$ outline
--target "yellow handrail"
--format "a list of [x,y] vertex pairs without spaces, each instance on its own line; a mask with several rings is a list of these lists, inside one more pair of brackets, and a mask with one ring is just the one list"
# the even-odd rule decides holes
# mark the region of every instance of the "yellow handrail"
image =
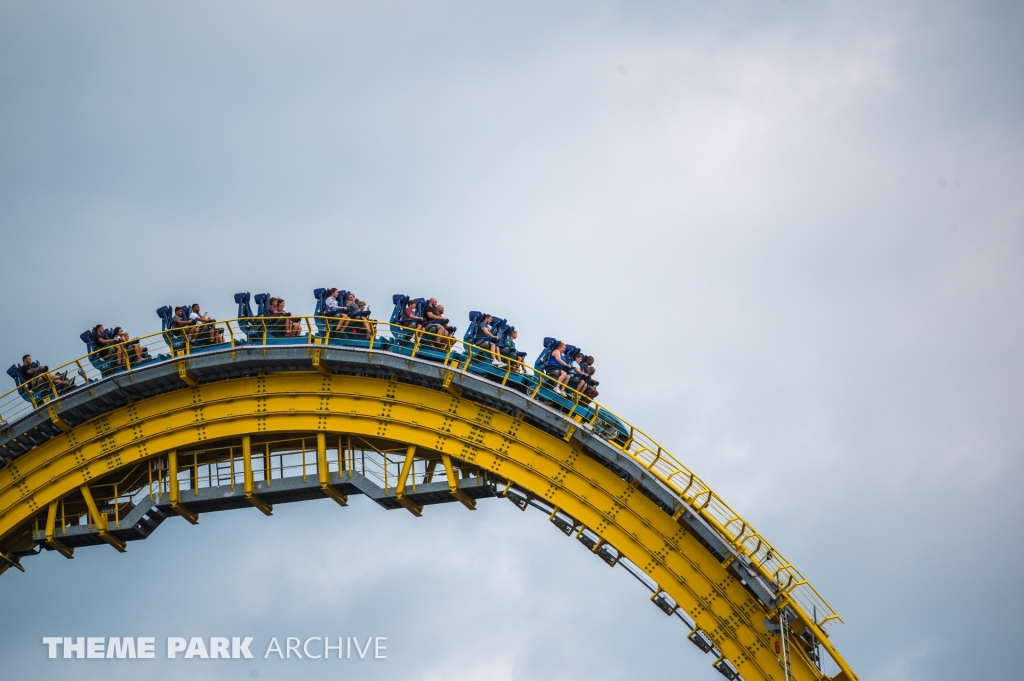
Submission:
[[[568,409],[570,418],[581,408],[594,409],[590,424],[604,415],[607,422],[617,421],[628,429],[629,435],[621,442],[616,438],[604,438],[613,446],[648,471],[684,505],[700,516],[740,553],[749,557],[752,566],[774,584],[784,571],[789,589],[780,594],[801,606],[803,612],[819,611],[824,618],[811,625],[817,628],[834,620],[843,621],[830,605],[790,562],[744,519],[734,511],[701,479],[647,434],[620,416],[565,385],[571,405]],[[62,398],[52,380],[52,375],[66,368],[76,368],[79,375],[90,383],[125,369],[115,368],[101,373],[92,363],[100,353],[116,352],[116,348],[136,343],[148,345],[152,356],[146,362],[189,355],[206,347],[190,342],[188,334],[181,328],[182,351],[168,345],[170,329],[111,345],[50,370],[46,378],[58,401]],[[355,337],[370,344],[370,351],[377,351],[378,324],[393,331],[408,332],[415,341],[413,346],[414,356],[422,352],[425,337],[433,337],[433,345],[439,350],[446,347],[444,361],[445,370],[467,370],[475,353],[490,357],[490,350],[450,337],[393,323],[367,319],[368,335]],[[219,324],[227,327],[231,339],[221,344],[227,349],[236,350],[242,346],[234,337],[237,330],[247,343],[265,347],[271,339],[268,321],[279,318],[283,325],[285,317],[247,317],[236,319],[198,324],[201,329]],[[38,403],[33,392],[24,383],[0,396],[0,413],[7,416],[7,428],[19,419],[45,406],[45,402]],[[333,317],[289,316],[291,320],[305,324],[308,332],[304,335],[281,338],[296,343],[327,344],[334,338],[345,337],[344,332],[334,332],[331,325],[339,320]],[[518,373],[534,381],[529,397],[538,398],[543,387],[554,382],[553,378],[518,359],[502,356],[505,366],[503,385],[509,380],[514,366],[518,365]],[[464,364],[451,365],[455,344],[460,344],[467,356]],[[255,323],[259,326],[258,341],[250,339],[245,327]],[[728,527],[739,521],[741,530],[734,534]],[[28,390],[29,403],[22,398],[20,390]],[[326,332],[321,332],[317,320],[322,322]],[[122,354],[126,359],[130,352],[126,347]],[[748,545],[757,539],[753,549]]]

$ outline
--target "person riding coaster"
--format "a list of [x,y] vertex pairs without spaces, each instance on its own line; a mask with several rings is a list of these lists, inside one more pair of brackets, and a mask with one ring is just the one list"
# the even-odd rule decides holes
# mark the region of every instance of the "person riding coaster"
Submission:
[[438,302],[437,298],[432,297],[426,301],[422,308],[422,317],[424,321],[424,328],[427,332],[446,337],[452,337],[456,330],[455,326],[450,325],[450,320],[444,316],[445,307]]
[[498,320],[496,324],[493,316],[487,313],[473,311],[468,315],[471,323],[464,337],[464,341],[490,352],[492,366],[505,368],[505,363],[501,360],[499,339],[496,333],[492,330],[491,326],[503,324],[505,320]]
[[425,333],[421,335],[420,342],[440,350],[447,350],[451,348],[455,340],[454,335],[457,329],[445,315],[445,307],[433,297],[428,299],[415,299],[418,303],[416,313],[418,317],[422,318],[422,328]]
[[66,392],[75,386],[75,377],[68,379],[67,371],[50,373],[49,367],[31,359],[31,355],[26,354],[22,358],[22,365],[15,364],[8,368],[7,373],[15,382],[19,389],[19,393],[28,401],[32,402],[29,392],[39,401],[44,401]]
[[156,313],[161,320],[161,329],[165,340],[169,348],[173,351],[183,351],[186,345],[186,338],[191,345],[192,339],[189,334],[190,329],[180,328],[192,326],[183,315],[183,309],[180,305],[173,308],[165,305],[157,309]]
[[411,342],[413,335],[405,326],[403,322],[406,318],[406,311],[413,299],[404,294],[393,294],[392,299],[394,307],[389,320],[392,338],[400,345]]
[[586,396],[592,399],[597,397],[599,393],[597,389],[599,382],[592,377],[596,370],[593,364],[594,360],[593,356],[585,355],[581,365],[581,367],[586,377]]
[[[31,359],[31,355],[25,354],[22,359],[22,364],[18,369],[29,389],[34,389],[43,386],[46,382],[46,378],[49,371],[49,367]],[[67,371],[50,374],[49,379],[59,391],[69,388],[74,384],[74,378],[69,382],[67,378]]]
[[[323,303],[318,305],[318,316],[335,318],[339,320],[334,326],[333,331],[344,335],[369,337],[371,333],[371,326],[368,318],[371,313],[365,306],[361,308],[354,294],[348,291],[342,291],[335,287],[328,289],[316,289],[313,294]],[[360,324],[353,325],[351,320],[362,320]]]
[[138,364],[150,358],[147,347],[143,347],[137,340],[131,340],[128,334],[120,327],[106,329],[102,324],[98,324],[91,329],[80,334],[80,339],[87,345],[90,363],[105,376],[109,374]]
[[[581,394],[566,394],[564,388],[548,388],[538,391],[537,396],[563,410],[577,411],[589,422],[593,424],[594,431],[603,437],[622,445],[631,439],[631,427],[599,405],[591,403],[590,394],[596,395],[597,381],[592,378],[594,361],[592,356],[584,355],[579,368],[586,371],[589,380],[587,386],[590,392]],[[544,341],[544,349],[535,361],[534,366],[537,377],[546,376],[541,384],[553,382],[557,385],[556,371],[560,375],[565,367],[559,363],[557,368],[549,371],[548,365],[552,351],[562,342],[548,336]],[[562,348],[562,357],[564,362],[568,353],[567,347]],[[571,362],[566,362],[572,371],[565,372],[571,374],[574,370]],[[576,348],[575,353],[581,352]]]
[[311,323],[311,331],[314,324],[320,338],[319,342],[354,347],[380,347],[385,340],[381,338],[374,327],[375,322],[370,319],[371,311],[364,301],[358,300],[354,293],[334,287],[314,289],[313,294],[317,302],[314,312],[314,319]]
[[396,294],[392,297],[394,309],[390,319],[392,335],[399,345],[410,343],[421,348],[440,350],[447,352],[453,344],[456,327],[450,325],[448,320],[444,315],[444,306],[438,303],[436,298],[412,298],[403,294]]
[[371,327],[369,319],[370,310],[365,307],[365,302],[361,308],[354,293],[347,291],[339,292],[339,297],[345,317],[339,323],[337,331],[351,335],[369,337],[371,333]]
[[[339,332],[343,330],[342,321],[348,318],[347,311],[343,304],[343,300],[337,287],[332,287],[326,290],[327,294],[324,300],[320,316],[336,318],[339,320],[335,325],[333,330]],[[318,291],[323,291],[323,289],[318,289]]]
[[550,376],[555,378],[556,384],[555,388],[553,389],[556,394],[566,397],[565,389],[568,385],[568,381],[572,368],[570,364],[564,360],[563,354],[567,345],[562,341],[556,339],[550,349],[547,360],[545,364],[545,372]]
[[224,342],[222,327],[213,327],[214,320],[210,319],[208,315],[201,314],[197,303],[181,306],[175,306],[172,311],[171,306],[163,306],[155,311],[161,320],[163,334],[169,346],[174,350],[182,352],[196,348],[209,346]]
[[98,332],[97,345],[101,347],[113,345],[116,350],[119,363],[123,365],[126,359],[131,364],[138,364],[148,356],[148,348],[141,346],[137,339],[131,340],[129,334],[121,327],[115,327],[111,329],[103,329],[102,325],[97,325],[94,329],[94,333]]
[[450,339],[432,331],[428,332],[424,327],[427,320],[424,311],[428,304],[428,300],[424,298],[412,298],[405,294],[393,294],[392,301],[394,306],[389,320],[391,340],[388,346],[392,352],[413,355],[422,359],[444,362],[450,358],[452,343]]
[[593,371],[593,358],[589,357],[590,363],[586,363],[588,358],[577,346],[567,346],[563,355],[569,362],[571,369],[568,381],[568,386],[580,394],[582,402],[588,403],[599,393],[596,389],[597,381],[592,379]]
[[[256,318],[263,318],[263,321],[250,323],[258,338],[265,332],[268,338],[278,339],[297,336],[301,334],[302,325],[284,310],[284,299],[273,297],[268,293],[259,293],[252,297],[257,306]],[[247,316],[251,316],[251,309],[246,309]]]
[[124,348],[120,343],[120,338],[112,338],[110,332],[102,324],[98,324],[92,328],[91,337],[91,343],[97,358],[104,361],[113,368],[123,368],[125,365],[125,352]]
[[195,325],[198,330],[196,337],[198,343],[206,345],[212,345],[221,344],[225,342],[223,335],[224,331],[223,327],[217,327],[213,326],[217,320],[202,312],[199,303],[193,303],[188,310],[188,319]]
[[302,330],[302,324],[293,318],[285,309],[285,300],[277,297],[269,297],[268,302],[266,316],[277,317],[282,317],[285,324],[285,336],[290,337],[294,337],[300,335]]
[[[591,378],[593,371],[591,357],[589,366],[586,361],[587,357],[578,346],[570,345],[548,336],[544,341],[544,348],[534,364],[534,370],[548,377],[547,381],[553,381],[555,385],[551,389],[555,394],[582,404],[589,404],[597,393],[596,388],[597,382]],[[566,386],[576,391],[571,395],[565,393]]]
[[171,324],[173,328],[178,329],[188,338],[189,342],[193,345],[197,344],[197,339],[200,329],[194,322],[189,319],[189,312],[186,307],[180,306],[175,307]]
[[491,328],[495,331],[498,338],[499,353],[511,370],[516,373],[524,373],[524,368],[522,361],[525,357],[527,353],[523,352],[517,350],[515,343],[518,333],[515,328],[507,323],[507,320],[497,320],[491,324]]

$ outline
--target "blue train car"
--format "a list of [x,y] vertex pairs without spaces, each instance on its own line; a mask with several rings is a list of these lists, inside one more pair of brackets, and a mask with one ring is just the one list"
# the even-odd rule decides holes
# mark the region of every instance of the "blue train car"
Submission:
[[[541,388],[537,393],[537,397],[561,410],[580,417],[585,422],[592,423],[596,433],[609,440],[624,444],[629,440],[631,432],[630,427],[608,411],[596,405],[587,398],[582,398],[574,391],[567,391],[565,396],[555,392],[556,380],[546,372],[546,366],[557,339],[548,336],[544,340],[544,348],[535,361],[534,366],[536,374],[542,382]],[[579,347],[566,344],[566,353],[571,357],[580,351]]]
[[415,309],[414,316],[423,319],[428,300],[424,298],[411,298],[404,294],[393,294],[392,299],[394,307],[389,322],[392,339],[389,348],[392,352],[434,361],[444,362],[446,358],[461,361],[465,356],[451,349],[454,339],[447,339],[426,333],[418,333],[409,328],[405,315],[406,308],[412,303]]
[[[468,370],[521,392],[530,393],[536,384],[534,378],[526,373],[518,362],[511,361],[511,356],[499,354],[500,366],[495,364],[494,353],[482,347],[482,343],[492,343],[500,347],[503,339],[511,329],[506,320],[478,311],[470,311],[469,316],[469,324],[463,338],[467,353],[460,358],[464,363],[468,357]],[[492,338],[483,334],[485,320],[490,315],[491,321],[485,326],[496,338]],[[518,352],[515,359],[520,359]]]
[[173,309],[169,306],[164,305],[155,311],[161,321],[161,326],[162,334],[168,346],[175,354],[184,353],[186,350],[186,334],[184,330],[175,327]]
[[39,404],[57,398],[57,392],[54,387],[49,381],[43,380],[37,380],[33,376],[34,387],[30,387],[32,382],[26,381],[17,364],[13,364],[8,368],[6,372],[14,381],[17,387],[19,395],[26,401],[35,404]]
[[96,341],[95,332],[92,330],[88,330],[80,334],[80,339],[87,345],[88,359],[91,365],[104,377],[125,369],[124,365],[117,363],[116,351],[112,349],[101,350]]
[[[294,338],[287,336],[287,324],[283,318],[268,315],[269,299],[269,293],[260,293],[253,296],[248,292],[234,294],[234,300],[237,306],[237,312],[238,326],[245,335],[244,342],[251,344],[266,345],[287,344],[296,342]],[[250,299],[257,304],[257,310],[254,315],[250,303]]]
[[[196,334],[194,341],[188,341],[188,327],[180,327],[175,325],[173,307],[165,305],[157,309],[156,313],[161,320],[162,333],[169,348],[171,348],[174,355],[197,352],[220,346],[229,345],[226,341],[222,343],[217,343],[212,340],[210,332],[202,329]],[[191,309],[191,305],[186,305],[181,308],[186,311]]]
[[[383,347],[385,342],[374,330],[373,324],[367,322],[371,313],[368,309],[351,314],[341,330],[336,330],[342,318],[325,316],[326,310],[326,302],[330,292],[330,288],[316,288],[313,292],[316,303],[314,312],[318,338],[327,344],[340,346],[379,349]],[[339,290],[338,296],[342,304],[350,295],[354,295],[351,291]]]
[[[118,361],[117,350],[111,346],[102,350],[97,342],[95,331],[88,330],[80,334],[80,339],[87,345],[88,359],[91,365],[104,377],[126,370],[125,364]],[[142,358],[128,359],[132,368],[169,358],[168,355],[151,356],[147,350],[143,348]],[[106,329],[104,334],[112,333],[113,329]],[[127,346],[124,352],[130,352]]]

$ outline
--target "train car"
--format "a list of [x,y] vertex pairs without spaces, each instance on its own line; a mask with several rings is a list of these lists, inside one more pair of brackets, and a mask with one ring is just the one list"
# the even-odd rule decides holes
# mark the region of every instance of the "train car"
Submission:
[[80,339],[87,345],[88,359],[91,365],[104,377],[110,375],[119,371],[124,370],[124,366],[118,366],[116,362],[116,354],[114,350],[100,350],[95,341],[94,331],[90,330],[80,333]]
[[389,322],[389,326],[392,339],[389,349],[393,352],[439,362],[465,360],[463,353],[454,351],[455,340],[422,331],[418,332],[403,324],[405,310],[411,302],[415,307],[414,315],[423,319],[428,300],[424,298],[411,298],[404,294],[394,294],[392,298],[394,307]]
[[175,327],[173,311],[172,307],[164,305],[155,311],[161,321],[161,331],[167,345],[175,355],[186,353],[187,341],[186,332],[181,328]]
[[237,306],[236,318],[238,327],[245,335],[246,339],[236,339],[236,342],[260,342],[263,338],[263,328],[262,324],[253,313],[250,305],[251,295],[249,292],[241,292],[234,295],[234,300]]
[[[173,308],[165,305],[157,309],[156,313],[161,320],[161,326],[163,337],[174,355],[187,354],[230,344],[226,341],[215,343],[212,324],[202,327],[191,342],[188,337],[187,327],[175,327]],[[182,306],[183,310],[191,310],[191,304]]]
[[56,398],[58,394],[62,394],[74,386],[58,392],[53,384],[41,377],[37,379],[34,375],[31,381],[25,381],[18,364],[13,364],[5,371],[15,382],[19,395],[34,406]]
[[[313,292],[316,303],[314,312],[317,335],[325,344],[350,347],[371,348],[379,349],[384,348],[385,342],[376,331],[374,322],[369,322],[370,310],[366,310],[354,317],[350,317],[348,322],[340,332],[336,328],[341,318],[325,316],[326,302],[330,292],[330,288],[316,288]],[[340,290],[338,295],[341,301],[345,301],[352,292]]]
[[[467,370],[500,383],[504,386],[529,394],[535,385],[535,379],[524,370],[521,364],[502,357],[503,366],[493,365],[494,356],[491,351],[480,346],[482,342],[494,342],[482,334],[481,326],[488,315],[478,311],[470,311],[469,316],[469,324],[463,338],[466,351],[461,361],[468,361]],[[499,347],[503,334],[507,332],[507,320],[490,315],[491,319],[488,329],[497,337]]]
[[[88,359],[91,365],[104,377],[126,370],[126,365],[118,360],[115,347],[100,348],[96,340],[95,332],[91,329],[80,334],[80,339],[87,345]],[[150,355],[147,349],[143,348],[142,357],[137,359],[127,359],[131,369],[154,362],[168,359],[169,355],[163,354],[155,357]],[[122,346],[128,354],[129,351],[127,343]]]
[[269,293],[261,293],[253,296],[253,300],[257,305],[256,316],[260,318],[265,328],[267,338],[276,340],[287,338],[294,338],[294,336],[289,336],[287,332],[287,323],[284,317],[269,314],[269,302],[270,298]]
[[[541,386],[537,393],[536,397],[561,410],[580,417],[583,422],[591,423],[596,433],[605,438],[623,445],[630,439],[631,430],[628,425],[602,407],[596,405],[589,399],[573,390],[566,390],[565,396],[555,392],[556,380],[546,373],[546,366],[557,339],[547,336],[544,340],[544,348],[534,363],[535,374],[541,382]],[[573,355],[580,350],[578,346],[566,344],[566,351],[571,349]]]
[[[287,323],[283,317],[272,316],[268,314],[269,300],[269,293],[260,293],[253,296],[248,292],[234,294],[234,300],[237,306],[237,325],[245,335],[244,342],[251,344],[267,345],[288,344],[296,342],[295,337],[287,335]],[[257,304],[257,310],[254,315],[250,303],[250,299]]]

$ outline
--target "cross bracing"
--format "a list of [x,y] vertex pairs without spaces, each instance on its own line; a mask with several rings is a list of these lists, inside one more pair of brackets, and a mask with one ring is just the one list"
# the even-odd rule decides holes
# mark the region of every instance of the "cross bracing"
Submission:
[[457,500],[471,508],[482,497],[500,496],[550,510],[550,519],[605,560],[630,567],[652,590],[652,602],[692,626],[691,642],[715,655],[714,668],[729,678],[783,679],[787,673],[773,631],[782,613],[790,613],[792,678],[826,678],[817,665],[819,645],[840,668],[839,678],[856,678],[822,631],[836,616],[798,571],[698,478],[646,435],[591,404],[561,404],[543,398],[541,382],[530,390],[504,376],[473,372],[472,353],[399,351],[369,342],[365,347],[337,345],[310,336],[285,343],[238,343],[168,356],[95,380],[75,391],[35,403],[6,424],[0,443],[7,464],[0,471],[0,540],[6,569],[41,547],[72,555],[75,547],[102,542],[123,550],[129,541],[147,536],[172,512],[194,522],[212,510],[253,506],[269,514],[274,504],[326,496],[343,505],[350,494],[363,493],[384,506],[420,514],[432,503]]

